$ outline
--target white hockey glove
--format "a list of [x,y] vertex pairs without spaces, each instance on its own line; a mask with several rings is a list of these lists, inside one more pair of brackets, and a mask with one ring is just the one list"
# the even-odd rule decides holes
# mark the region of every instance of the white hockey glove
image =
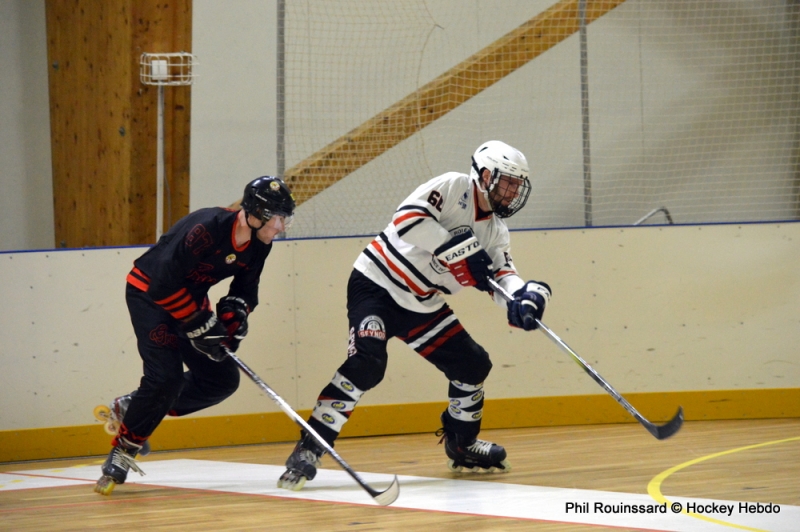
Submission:
[[492,276],[491,266],[493,262],[487,252],[483,249],[471,230],[466,231],[452,238],[434,251],[434,255],[449,268],[451,272],[462,286],[473,286],[482,291],[491,291],[486,279]]
[[521,288],[513,293],[514,299],[508,302],[508,317],[509,325],[513,327],[518,327],[528,331],[535,330],[538,326],[535,320],[541,320],[546,306],[550,299],[551,295],[551,289],[547,283],[534,281],[529,281]]

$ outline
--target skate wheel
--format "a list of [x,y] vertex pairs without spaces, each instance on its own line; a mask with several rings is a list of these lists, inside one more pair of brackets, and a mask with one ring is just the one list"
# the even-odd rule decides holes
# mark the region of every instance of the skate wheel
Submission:
[[100,405],[95,407],[93,412],[94,416],[98,421],[107,422],[110,418],[110,410],[108,406],[104,405]]
[[504,460],[499,463],[503,467],[501,468],[495,468],[498,473],[507,473],[511,471],[511,465],[509,461],[508,460]]
[[278,488],[294,491],[300,491],[304,486],[308,478],[303,475],[298,475],[290,474],[287,472],[279,478],[277,485]]
[[455,464],[454,460],[450,459],[452,460],[448,460],[447,465],[448,469],[453,472],[459,473],[463,471],[463,466]]
[[97,482],[94,489],[95,492],[105,496],[110,496],[116,484],[112,478],[104,475]]
[[119,428],[115,422],[111,420],[108,420],[104,425],[104,431],[108,434],[113,436],[117,436]]
[[139,450],[139,455],[143,457],[149,455],[151,451],[151,447],[149,441],[145,441],[140,451]]

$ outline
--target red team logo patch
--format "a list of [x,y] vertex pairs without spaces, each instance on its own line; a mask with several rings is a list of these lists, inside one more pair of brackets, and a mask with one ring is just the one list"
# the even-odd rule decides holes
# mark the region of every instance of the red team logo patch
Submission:
[[175,349],[177,348],[177,336],[170,333],[168,328],[165,324],[161,324],[150,332],[149,337],[155,343],[160,346]]
[[367,337],[375,338],[384,341],[386,340],[385,326],[384,323],[380,317],[375,315],[370,315],[363,319],[359,327],[358,336],[362,338]]

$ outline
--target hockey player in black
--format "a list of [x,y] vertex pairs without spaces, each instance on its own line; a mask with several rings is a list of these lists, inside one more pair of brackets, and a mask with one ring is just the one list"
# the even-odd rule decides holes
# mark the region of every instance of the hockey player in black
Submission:
[[[126,299],[144,368],[144,375],[137,390],[112,402],[110,415],[119,422],[119,429],[95,489],[98,493],[109,495],[116,484],[125,483],[129,469],[141,472],[133,458],[148,448],[147,440],[166,415],[183,416],[219,403],[234,393],[239,383],[239,368],[226,354],[226,348],[235,352],[246,333],[248,316],[257,306],[260,275],[272,247],[272,239],[291,225],[295,202],[290,190],[278,177],[264,176],[253,180],[245,188],[240,211],[223,208],[202,208],[181,219],[151,248],[136,260],[127,278]],[[228,294],[216,304],[216,314],[212,309],[207,293],[212,286],[232,276]]]
[[[493,279],[515,297],[509,304],[498,294],[492,294],[495,303],[506,311],[510,326],[531,330],[537,326],[534,318],[541,318],[551,293],[547,283],[521,280],[511,259],[509,232],[504,220],[523,208],[530,192],[528,163],[522,153],[501,141],[487,141],[473,153],[471,174],[448,172],[419,186],[398,208],[388,226],[362,251],[355,263],[347,288],[349,335],[348,357],[322,391],[307,423],[332,445],[363,394],[382,381],[387,363],[387,341],[396,336],[441,371],[448,380],[449,405],[441,415],[441,434],[451,471],[508,471],[510,467],[504,447],[478,438],[484,401],[484,382],[492,366],[488,353],[472,339],[443,298],[469,286],[491,293],[487,278]],[[298,490],[315,475],[322,452],[311,436],[304,433],[286,463],[286,470],[277,483],[280,488]]]

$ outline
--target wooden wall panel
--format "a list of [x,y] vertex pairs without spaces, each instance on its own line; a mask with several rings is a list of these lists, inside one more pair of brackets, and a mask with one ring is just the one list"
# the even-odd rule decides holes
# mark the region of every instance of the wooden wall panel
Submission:
[[130,48],[130,33],[126,27],[126,18],[110,13],[125,7],[103,2],[61,1],[55,0],[46,2],[51,120],[51,135],[53,166],[54,213],[56,244],[61,247],[110,244],[125,230],[125,224],[111,222],[115,219],[127,219],[126,184],[120,170],[129,166],[130,144],[123,133],[129,130],[130,111],[127,95],[127,81],[130,77],[130,64],[125,59]]
[[[155,242],[156,191],[157,88],[140,85],[138,64],[142,52],[191,51],[191,0],[179,0],[167,4],[149,0],[117,0],[110,2],[95,0],[46,0],[52,148],[55,232],[57,246],[78,247],[144,244]],[[189,160],[189,86],[165,89],[166,154],[166,173],[170,183],[172,219],[165,218],[165,228],[188,212]]]
[[[191,0],[163,3],[150,0],[135,0],[133,4],[132,46],[131,61],[137,75],[131,80],[132,107],[144,126],[133,130],[134,148],[133,174],[140,177],[136,181],[136,196],[144,198],[137,212],[131,212],[131,223],[134,227],[140,219],[147,219],[149,223],[135,229],[137,236],[144,243],[153,241],[156,215],[156,163],[158,95],[158,87],[142,85],[139,81],[139,59],[143,52],[152,53],[191,52]],[[164,231],[189,211],[190,86],[172,86],[164,88],[165,157],[167,190],[164,200]]]

